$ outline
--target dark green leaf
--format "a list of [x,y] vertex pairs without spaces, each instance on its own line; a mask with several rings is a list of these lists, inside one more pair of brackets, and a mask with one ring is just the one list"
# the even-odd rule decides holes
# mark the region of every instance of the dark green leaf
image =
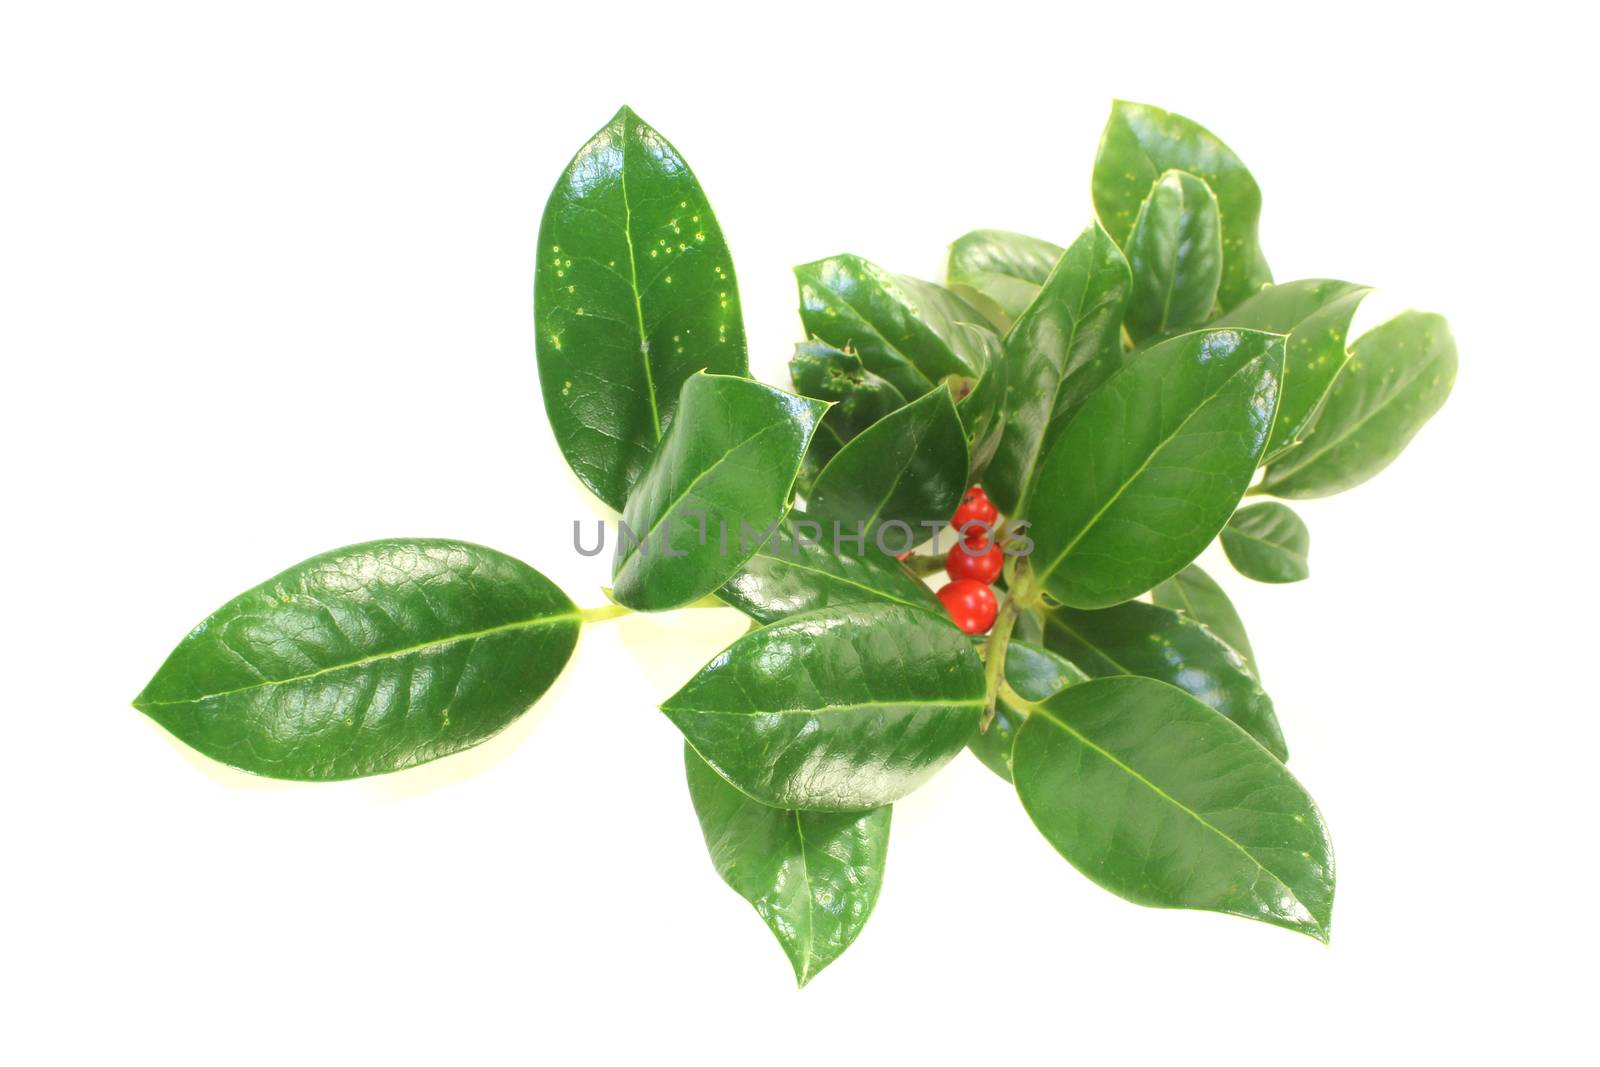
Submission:
[[794,268],[800,288],[802,321],[810,334],[837,347],[857,352],[866,368],[894,385],[907,399],[914,399],[943,384],[952,391],[966,434],[973,477],[982,470],[999,441],[1005,386],[998,335],[984,323],[981,313],[939,285],[903,275],[892,275],[860,257],[843,255]]
[[950,376],[978,379],[999,354],[999,339],[977,311],[942,287],[916,278],[892,274],[855,255],[841,255],[794,268],[800,291],[800,313],[806,332],[838,348],[856,351],[867,369],[889,381],[907,398],[919,397]]
[[753,631],[722,652],[661,707],[701,757],[749,797],[773,806],[806,810],[859,811],[889,803],[917,788],[964,746],[976,729],[985,693],[983,665],[966,637],[947,621],[928,612],[896,604],[863,604],[800,615]]
[[789,364],[792,381],[799,395],[830,402],[834,405],[823,418],[807,456],[808,465],[814,462],[818,471],[842,446],[879,419],[904,405],[907,399],[886,380],[866,370],[857,354],[842,351],[822,342],[808,342],[797,345]]
[[894,521],[910,527],[915,544],[926,540],[951,517],[968,485],[968,455],[965,431],[947,389],[938,388],[876,422],[844,447],[819,475],[807,500],[806,517],[821,524],[830,545],[836,529],[852,536],[864,529],[869,550],[876,550],[875,536],[880,526]]
[[1437,315],[1408,311],[1361,336],[1352,347],[1350,358],[1337,376],[1319,412],[1298,446],[1268,465],[1259,491],[1286,498],[1326,497],[1363,483],[1391,463],[1447,399],[1458,367],[1456,347],[1445,320]]
[[1207,130],[1187,118],[1147,105],[1116,101],[1104,132],[1093,170],[1092,191],[1096,210],[1103,225],[1125,247],[1146,194],[1165,171],[1177,169],[1202,178],[1215,194],[1219,206],[1223,249],[1223,271],[1218,296],[1221,307],[1228,310],[1271,282],[1271,274],[1257,240],[1262,195],[1252,176],[1232,151]]
[[1145,350],[1085,401],[1043,461],[1027,517],[1032,523],[1034,578],[1062,604],[1084,608],[1106,607],[1138,596],[1184,568],[1218,535],[1248,485],[1271,428],[1284,352],[1282,336],[1251,331],[1207,330],[1183,335]]
[[1347,358],[1347,332],[1354,313],[1371,289],[1342,281],[1310,279],[1269,286],[1217,320],[1211,325],[1264,330],[1288,335],[1284,379],[1275,426],[1262,460],[1264,464],[1295,445],[1307,428]]
[[1092,224],[1062,255],[1043,283],[1038,298],[1028,307],[1005,338],[1003,359],[1007,369],[1006,420],[998,449],[985,474],[985,487],[1000,509],[1009,514],[1022,514],[1025,494],[1043,452],[1083,400],[1122,365],[1121,328],[1130,288],[1129,266],[1113,240],[1098,224]]
[[1116,677],[1074,685],[1033,708],[1016,738],[1013,769],[1019,797],[1038,829],[1063,856],[1093,881],[1133,902],[1149,906],[1209,910],[1248,917],[1328,940],[1334,889],[1334,860],[1327,830],[1312,799],[1286,768],[1233,724],[1184,692],[1148,678]]
[[[791,521],[760,549],[719,593],[722,599],[763,624],[826,607],[888,602],[940,613],[944,610],[928,586],[911,576],[894,558],[883,556],[871,542],[859,547],[847,542],[834,551],[831,531],[795,530]],[[806,518],[791,513],[791,520]]]
[[1230,561],[1241,574],[1258,581],[1274,583],[1296,582],[1308,577],[1309,532],[1303,521],[1288,506],[1274,502],[1264,502],[1237,510],[1221,533],[1223,548]]
[[1152,590],[1152,601],[1158,606],[1179,611],[1207,627],[1240,656],[1251,675],[1259,679],[1260,673],[1241,618],[1221,587],[1197,565],[1192,564]]
[[848,949],[868,920],[882,886],[892,810],[888,805],[865,812],[807,812],[779,809],[755,802],[731,786],[685,745],[685,764],[690,793],[714,865],[724,881],[755,908],[789,958],[800,987]]
[[548,199],[540,230],[535,281],[535,326],[541,386],[551,427],[567,461],[580,480],[613,509],[621,511],[632,486],[643,473],[673,416],[683,383],[698,369],[739,376],[747,372],[745,340],[732,264],[726,244],[699,183],[672,145],[625,107],[575,155]]
[[[1088,680],[1088,675],[1059,655],[1046,649],[1013,639],[1008,645],[1004,670],[1006,684],[1023,700],[1036,703],[1044,700],[1069,685]],[[1012,746],[1016,732],[1026,718],[1026,710],[1013,704],[1010,696],[1003,689],[996,707],[996,713],[987,730],[973,737],[967,746],[985,765],[1006,781],[1011,781]]]
[[1106,609],[1085,612],[1063,607],[1045,615],[1045,646],[1067,658],[1091,676],[1138,675],[1176,685],[1244,729],[1280,760],[1288,758],[1286,745],[1271,701],[1239,655],[1206,626],[1181,613],[1135,600]]
[[1154,183],[1140,208],[1126,246],[1133,284],[1126,325],[1133,341],[1202,325],[1213,311],[1222,272],[1222,242],[1217,199],[1203,179],[1180,170],[1169,170]]
[[637,610],[655,611],[679,607],[720,588],[759,547],[786,512],[799,464],[825,405],[744,378],[703,374],[693,375],[684,386],[677,417],[649,467],[627,502],[613,565],[613,596],[619,603]]
[[1052,242],[1002,230],[974,230],[956,240],[949,248],[947,275],[951,289],[981,312],[1001,331],[1007,330],[1034,298],[1064,250]]
[[1007,365],[1002,358],[994,358],[973,385],[971,378],[948,379],[946,383],[958,399],[957,407],[966,435],[970,460],[969,481],[976,482],[984,473],[996,452],[1005,428],[1004,408],[1007,392]]
[[559,589],[529,566],[491,549],[450,540],[398,539],[355,545],[311,558],[238,596],[201,622],[175,650],[133,704],[189,746],[221,762],[275,779],[326,780],[368,776],[413,766],[477,745],[521,715],[554,682],[573,650],[580,625],[579,612]]

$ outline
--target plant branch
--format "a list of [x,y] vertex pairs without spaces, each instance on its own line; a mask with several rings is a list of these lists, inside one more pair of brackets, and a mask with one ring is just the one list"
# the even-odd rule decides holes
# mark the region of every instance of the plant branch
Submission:
[[607,621],[633,613],[632,609],[613,603],[592,608],[580,609],[580,620],[585,624]]

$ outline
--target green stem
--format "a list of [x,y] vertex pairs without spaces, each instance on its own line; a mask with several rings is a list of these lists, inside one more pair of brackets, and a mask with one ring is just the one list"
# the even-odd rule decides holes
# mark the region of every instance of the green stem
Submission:
[[901,562],[914,576],[925,577],[941,572],[945,566],[945,557],[941,555],[918,554],[910,556]]
[[580,609],[580,620],[585,624],[606,621],[633,613],[631,609],[618,604],[610,604],[592,608]]
[[1021,612],[1033,608],[1037,601],[1026,557],[1019,557],[1009,582],[1010,591],[1001,605],[984,647],[986,689],[984,706],[980,723],[980,732],[986,732],[995,715],[995,708],[1001,687],[1005,685],[1004,670],[1008,647],[1017,620]]
[[1037,706],[1039,702],[1029,700],[1023,696],[1002,679],[1000,686],[1000,695],[1010,707],[1023,710],[1025,714],[1027,710]]

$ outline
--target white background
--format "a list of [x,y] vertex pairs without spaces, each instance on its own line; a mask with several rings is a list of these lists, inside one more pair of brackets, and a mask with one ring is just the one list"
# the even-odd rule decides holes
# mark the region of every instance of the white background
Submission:
[[[679,1049],[698,1062],[1322,1062],[1474,1054],[1568,1063],[1580,1057],[1579,1012],[1593,1011],[1596,698],[1583,679],[1594,651],[1595,161],[1593,57],[1567,8],[1520,2],[1489,18],[1457,5],[1009,5],[961,5],[550,5],[6,4],[0,30],[0,328],[3,332],[5,734],[0,782],[0,1057],[15,1063],[121,1061],[140,1051],[163,1063],[635,1061]],[[876,913],[855,947],[800,994],[766,928],[712,871],[682,781],[678,736],[654,706],[743,627],[731,611],[597,625],[537,710],[475,752],[377,781],[301,787],[256,780],[190,755],[127,704],[190,625],[233,594],[316,551],[385,535],[457,536],[520,555],[592,606],[608,569],[571,551],[571,520],[595,514],[556,450],[539,402],[530,309],[534,236],[545,195],[573,151],[625,101],[677,143],[707,187],[735,256],[755,368],[774,382],[799,331],[790,265],[849,249],[899,271],[939,276],[945,243],[974,226],[1009,227],[1066,242],[1089,220],[1089,165],[1112,96],[1163,104],[1209,124],[1246,159],[1266,192],[1262,236],[1277,277],[1349,277],[1451,318],[1462,356],[1450,405],[1376,482],[1299,509],[1314,533],[1312,581],[1255,587],[1208,557],[1245,616],[1302,778],[1331,822],[1340,870],[1332,947],[1233,917],[1140,909],[1098,890],[1053,854],[997,779],[968,757],[897,807],[889,873]]]

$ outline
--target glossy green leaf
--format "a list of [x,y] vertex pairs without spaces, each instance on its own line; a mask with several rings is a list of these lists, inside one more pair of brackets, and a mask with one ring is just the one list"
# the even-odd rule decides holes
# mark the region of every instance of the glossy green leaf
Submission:
[[1355,312],[1370,289],[1353,283],[1321,279],[1310,279],[1269,286],[1214,322],[1213,326],[1258,329],[1287,335],[1284,381],[1274,430],[1262,460],[1265,464],[1296,444],[1320,408],[1327,391],[1347,360],[1347,333]]
[[[1006,685],[1026,702],[1041,702],[1069,685],[1088,680],[1089,676],[1065,658],[1044,648],[1013,639],[1008,645],[1004,670]],[[973,737],[967,747],[993,772],[1008,782],[1012,780],[1011,761],[1014,738],[1026,717],[1026,710],[1016,705],[1009,694],[1002,690],[997,703],[995,715],[987,730]]]
[[1238,509],[1220,534],[1223,548],[1231,563],[1241,574],[1258,581],[1273,583],[1296,582],[1308,577],[1309,532],[1303,521],[1288,506],[1275,502],[1265,502]]
[[946,384],[957,399],[957,410],[965,430],[970,461],[969,481],[976,482],[983,476],[998,448],[1005,428],[1005,406],[1008,384],[1008,368],[1004,359],[996,357],[989,363],[975,383],[967,377],[946,380]]
[[1181,612],[1208,628],[1239,655],[1251,675],[1259,680],[1260,674],[1243,622],[1227,595],[1215,581],[1197,565],[1192,564],[1152,590],[1152,600],[1155,605]]
[[1079,608],[1107,607],[1142,594],[1191,563],[1222,529],[1249,483],[1271,427],[1283,360],[1283,337],[1254,331],[1206,330],[1183,335],[1145,350],[1085,401],[1043,461],[1029,511],[1033,577],[1060,603]]
[[133,704],[187,745],[225,764],[268,777],[307,780],[344,779],[401,770],[479,744],[522,714],[550,687],[572,653],[580,625],[579,612],[560,590],[532,567],[488,548],[450,540],[396,539],[355,545],[313,557],[236,597],[199,624],[170,656]]
[[1442,407],[1453,385],[1457,364],[1456,346],[1445,320],[1437,315],[1408,311],[1364,334],[1353,344],[1350,355],[1300,444],[1268,465],[1258,491],[1289,498],[1314,498],[1336,494],[1368,480],[1394,460],[1426,422]]
[[1225,311],[1240,303],[1273,280],[1257,238],[1262,195],[1253,177],[1231,150],[1207,130],[1187,118],[1147,105],[1117,101],[1105,128],[1093,170],[1092,194],[1100,222],[1125,248],[1142,204],[1155,181],[1168,170],[1181,170],[1203,179],[1215,194],[1219,209],[1223,250],[1223,269],[1217,300]]
[[771,806],[807,810],[856,811],[891,803],[921,785],[960,750],[976,730],[985,692],[983,664],[965,636],[944,618],[898,604],[860,604],[793,617],[753,631],[721,652],[661,708],[702,758],[746,795]]
[[737,376],[747,373],[745,341],[731,257],[702,188],[676,149],[625,107],[576,154],[549,197],[540,228],[535,281],[535,320],[538,363],[546,410],[558,444],[576,476],[610,507],[621,512],[631,487],[641,477],[673,416],[683,383],[698,369]]
[[841,255],[796,267],[802,321],[807,333],[838,348],[856,351],[867,369],[892,383],[907,399],[921,396],[949,376],[979,378],[999,354],[999,338],[977,311],[944,288],[921,279],[892,274],[856,255]]
[[972,477],[982,470],[999,441],[1006,388],[998,335],[984,322],[981,313],[941,286],[911,276],[893,275],[858,256],[843,255],[794,268],[800,288],[802,322],[810,334],[834,346],[858,353],[866,369],[893,384],[907,399],[919,398],[940,384],[950,389],[966,432]]
[[798,986],[803,986],[852,944],[873,911],[883,880],[892,810],[888,805],[865,812],[807,812],[774,808],[752,800],[727,783],[686,745],[685,764],[690,794],[714,865],[721,878],[753,907],[773,933],[791,962]]
[[896,559],[882,555],[870,541],[863,546],[843,542],[835,552],[831,532],[813,528],[795,529],[795,520],[806,522],[806,516],[791,513],[791,519],[742,568],[718,594],[723,600],[762,624],[823,608],[887,602],[927,611],[942,612],[943,608],[927,585],[910,575]]
[[1142,204],[1126,244],[1132,277],[1132,292],[1125,324],[1133,341],[1202,325],[1213,311],[1222,274],[1222,242],[1218,201],[1204,180],[1181,170],[1169,170],[1155,182]]
[[876,534],[883,524],[898,522],[908,526],[913,544],[928,540],[952,515],[968,486],[968,455],[965,431],[947,389],[938,388],[876,422],[846,445],[818,476],[806,503],[806,517],[819,523],[830,541],[836,530],[852,536],[864,531],[868,550],[876,551]]
[[1237,651],[1225,644],[1213,631],[1183,613],[1133,600],[1110,608],[1086,612],[1062,607],[1045,616],[1044,643],[1048,648],[1071,661],[1091,676],[1138,675],[1163,681],[1185,691],[1244,729],[1280,760],[1288,759],[1286,745],[1271,701]]
[[1008,514],[1022,514],[1025,494],[1044,451],[1082,401],[1122,366],[1121,328],[1130,290],[1129,266],[1113,240],[1098,224],[1092,224],[1060,257],[1043,282],[1041,290],[1004,339],[1003,359],[1007,370],[1006,420],[999,446],[985,474],[985,488],[1000,509]]
[[820,341],[798,344],[789,365],[792,380],[799,395],[833,403],[823,418],[806,456],[812,479],[838,450],[873,423],[906,403],[905,396],[884,379],[866,370],[857,354],[842,351]]
[[1006,331],[1032,301],[1065,249],[1049,241],[1001,230],[985,229],[968,232],[950,246],[947,267],[947,276],[951,289],[986,316],[998,330]]
[[1311,797],[1285,767],[1235,725],[1184,692],[1151,679],[1117,676],[1074,685],[1033,708],[1015,741],[1013,769],[1019,798],[1038,829],[1064,857],[1093,881],[1127,899],[1146,906],[1208,910],[1243,916],[1304,933],[1324,942],[1328,940],[1335,883],[1332,848],[1325,825]]
[[656,611],[682,606],[720,588],[763,543],[771,527],[785,515],[802,456],[826,405],[743,378],[697,373],[684,386],[676,420],[627,503],[613,563],[613,597],[620,603],[635,610]]

